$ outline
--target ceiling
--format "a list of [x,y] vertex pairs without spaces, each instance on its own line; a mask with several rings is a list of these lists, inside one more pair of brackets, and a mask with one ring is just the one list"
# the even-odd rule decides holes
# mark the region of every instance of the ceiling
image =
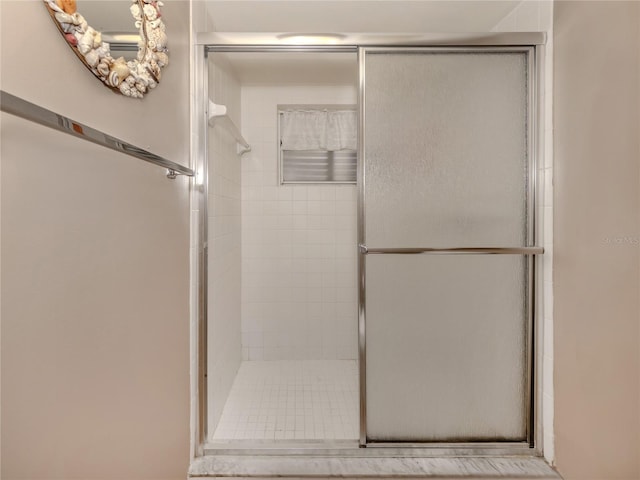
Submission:
[[[523,0],[193,0],[204,4],[212,30],[223,32],[321,32],[386,33],[419,32],[438,33],[485,32],[490,30]],[[131,31],[135,30],[129,9],[131,0],[78,0],[78,8],[93,27],[102,30]]]
[[[474,1],[460,0],[323,0],[205,0],[210,30],[220,32],[270,32],[303,33],[443,33],[488,32],[519,4],[521,0]],[[330,84],[357,84],[357,60],[355,54],[283,53],[239,53],[226,55],[241,84],[255,85]]]
[[306,33],[331,32],[405,33],[424,32],[434,33],[443,32],[485,32],[490,30],[522,1],[519,0],[333,0],[208,0],[205,2],[213,30],[221,32],[302,32]]
[[[201,0],[206,9],[207,21],[211,31],[226,32],[349,33],[443,33],[488,32],[519,4],[522,0]],[[238,53],[227,57],[242,84],[354,84],[357,80],[357,62],[354,54]],[[79,8],[94,27],[103,32],[135,30],[129,8],[131,0],[80,0]]]

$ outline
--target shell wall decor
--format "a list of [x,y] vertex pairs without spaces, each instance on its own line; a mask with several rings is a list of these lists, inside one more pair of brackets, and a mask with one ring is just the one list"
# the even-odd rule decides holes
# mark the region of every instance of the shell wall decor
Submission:
[[162,2],[153,0],[133,0],[130,10],[135,20],[135,25],[139,30],[141,39],[138,48],[137,59],[128,61],[121,57],[114,59],[110,52],[110,45],[102,40],[101,33],[92,28],[77,10],[75,0],[44,0],[45,5],[54,21],[69,45],[79,58],[91,72],[112,90],[133,98],[141,98],[151,89],[156,87],[160,81],[162,68],[168,65],[167,37],[161,16],[160,9]]

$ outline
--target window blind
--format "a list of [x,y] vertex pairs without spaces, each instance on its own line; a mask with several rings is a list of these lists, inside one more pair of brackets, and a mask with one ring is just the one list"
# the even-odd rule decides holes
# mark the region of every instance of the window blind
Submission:
[[282,183],[315,182],[313,183],[330,182],[355,183],[356,179],[357,152],[352,150],[327,151],[323,150],[282,150]]

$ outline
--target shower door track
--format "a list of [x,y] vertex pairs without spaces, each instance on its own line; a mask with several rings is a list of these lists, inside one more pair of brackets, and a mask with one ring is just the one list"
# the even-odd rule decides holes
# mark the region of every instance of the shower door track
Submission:
[[[302,443],[294,447],[288,442],[259,445],[254,442],[230,442],[223,444],[207,443],[207,407],[206,384],[207,349],[207,258],[208,254],[207,229],[207,143],[206,126],[207,122],[208,86],[206,62],[209,52],[294,52],[359,53],[362,47],[418,47],[452,51],[479,50],[521,50],[528,47],[533,50],[531,57],[529,127],[529,182],[527,194],[529,213],[528,244],[535,240],[537,184],[536,177],[539,156],[542,152],[538,113],[541,109],[540,87],[546,34],[539,32],[456,34],[345,34],[330,45],[319,43],[289,44],[277,33],[206,32],[197,34],[195,39],[194,70],[193,122],[198,132],[193,149],[196,167],[202,182],[199,188],[199,253],[197,261],[198,275],[196,324],[197,402],[197,418],[193,427],[196,456],[215,454],[239,455],[386,456],[410,457],[495,455],[541,455],[542,428],[535,428],[541,396],[536,378],[540,354],[538,350],[534,307],[535,303],[536,263],[534,256],[544,252],[539,246],[523,247],[526,252],[513,251],[508,253],[523,253],[528,257],[529,311],[528,371],[529,396],[527,400],[529,412],[527,441],[427,442],[367,442],[366,435],[365,373],[366,361],[364,348],[363,295],[359,295],[359,307],[360,431],[359,440],[334,443],[330,441]],[[358,239],[362,241],[363,204],[359,200],[358,211]],[[455,250],[427,248],[405,253],[428,253],[435,250]],[[358,284],[362,286],[363,268],[359,259]],[[360,249],[359,258],[366,254],[388,253],[371,249],[366,253]],[[358,187],[361,200],[363,187],[360,181]]]
[[358,440],[337,442],[327,441],[322,441],[294,444],[295,440],[285,442],[281,445],[272,442],[261,445],[251,442],[231,442],[227,444],[206,443],[203,450],[205,455],[216,455],[295,456],[313,456],[324,457],[328,456],[349,457],[448,457],[471,456],[515,456],[532,455],[532,450],[527,442],[506,442],[434,443],[368,443],[364,449]]

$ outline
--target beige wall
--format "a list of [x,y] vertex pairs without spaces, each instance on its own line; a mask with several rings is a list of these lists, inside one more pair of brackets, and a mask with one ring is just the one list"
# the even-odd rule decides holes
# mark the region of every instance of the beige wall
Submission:
[[[1,189],[2,333],[2,479],[35,478],[184,479],[189,459],[189,226],[188,179],[166,180],[163,169],[2,113]],[[162,84],[142,101],[127,99],[106,89],[80,64],[59,35],[41,1],[1,1],[2,89],[182,163],[189,163],[188,2],[165,1],[164,13],[171,50],[171,64],[165,71]],[[128,8],[128,2],[119,2],[118,8]]]
[[639,268],[639,132],[640,3],[634,2],[560,2],[555,3],[554,21],[555,77],[554,89],[555,163],[554,233],[555,410],[556,461],[559,471],[566,479],[640,479],[639,450]]

